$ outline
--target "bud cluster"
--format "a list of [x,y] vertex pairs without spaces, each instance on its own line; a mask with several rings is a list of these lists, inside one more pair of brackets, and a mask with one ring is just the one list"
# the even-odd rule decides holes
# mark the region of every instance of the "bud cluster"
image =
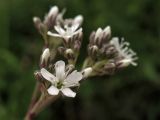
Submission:
[[90,36],[90,41],[88,47],[88,54],[90,59],[89,59],[94,67],[95,75],[109,75],[114,73],[118,69],[126,67],[131,64],[134,66],[136,66],[135,60],[137,60],[137,58],[136,53],[132,50],[127,47],[129,47],[129,43],[124,41],[123,37],[121,41],[120,41],[118,37],[115,37],[111,38],[111,30],[110,26],[107,26],[105,29],[99,28],[95,31],[92,32]]

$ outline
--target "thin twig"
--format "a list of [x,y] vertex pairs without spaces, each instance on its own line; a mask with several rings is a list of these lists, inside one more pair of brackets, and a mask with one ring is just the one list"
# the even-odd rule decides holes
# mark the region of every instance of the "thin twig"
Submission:
[[25,118],[25,120],[31,120],[39,114],[37,113],[39,113],[46,107],[50,104],[54,102],[57,98],[59,98],[60,95],[54,96],[47,96],[49,95],[45,96],[43,93],[40,98],[37,102],[30,110],[27,114]]

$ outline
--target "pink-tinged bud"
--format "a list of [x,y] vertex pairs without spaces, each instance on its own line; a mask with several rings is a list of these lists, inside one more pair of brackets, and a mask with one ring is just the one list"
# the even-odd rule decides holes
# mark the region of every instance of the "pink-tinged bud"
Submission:
[[83,16],[81,15],[79,15],[75,17],[73,22],[75,23],[73,24],[79,24],[80,26],[83,22]]
[[102,35],[103,31],[101,28],[98,28],[95,35],[95,40],[101,37],[102,37],[103,33]]
[[48,13],[48,15],[46,15],[43,23],[46,25],[48,31],[49,30],[53,30],[53,26],[55,25],[57,15],[58,15],[59,10],[57,6],[53,6]]
[[92,67],[87,67],[89,68],[85,68],[82,72],[84,78],[85,78],[91,75],[92,71],[93,71]]
[[43,67],[46,66],[50,56],[50,52],[49,48],[46,48],[43,52],[41,58],[41,65],[43,65]]
[[48,14],[48,17],[56,16],[58,14],[59,10],[57,6],[53,6],[50,10]]
[[42,25],[41,19],[38,17],[33,17],[33,21],[36,28],[37,29],[39,30],[40,26],[41,23]]
[[109,38],[111,35],[111,30],[110,26],[108,26],[104,29],[104,33],[105,37]]
[[96,57],[99,49],[96,45],[92,45],[94,46],[89,47],[88,52],[89,56],[92,56],[90,57],[95,58],[95,55]]

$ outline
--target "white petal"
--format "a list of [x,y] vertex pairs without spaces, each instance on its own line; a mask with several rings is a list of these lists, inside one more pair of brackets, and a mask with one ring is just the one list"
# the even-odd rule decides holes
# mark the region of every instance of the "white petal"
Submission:
[[75,97],[76,95],[75,91],[74,93],[70,88],[65,88],[61,90],[64,95],[68,97]]
[[124,59],[120,61],[122,64],[122,66],[129,66],[127,65],[131,64],[132,60],[130,59]]
[[80,24],[74,24],[71,28],[71,32],[74,32],[78,29],[79,25]]
[[57,32],[61,35],[64,35],[65,34],[65,30],[63,29],[59,26],[56,26],[54,27]]
[[49,31],[47,33],[49,36],[61,38],[61,35],[54,33],[53,33]]
[[56,77],[60,79],[58,80],[63,80],[65,76],[65,62],[60,60],[61,61],[57,61],[55,64]]
[[76,31],[72,33],[72,36],[81,32],[82,32],[82,28],[81,28]]
[[54,86],[52,84],[52,86],[47,89],[49,90],[47,90],[50,95],[58,95],[59,91],[59,89],[58,89]]
[[57,79],[54,75],[47,71],[46,69],[42,68],[41,71],[41,73],[44,78],[52,83],[54,83]]
[[81,80],[83,76],[82,77],[82,73],[78,72],[76,70],[74,71],[69,75],[67,77],[65,80],[66,83],[71,83],[69,84],[77,83]]

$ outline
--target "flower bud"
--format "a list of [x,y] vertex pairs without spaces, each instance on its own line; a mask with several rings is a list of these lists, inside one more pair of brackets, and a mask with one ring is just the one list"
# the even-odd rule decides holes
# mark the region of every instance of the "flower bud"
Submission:
[[90,56],[94,58],[95,58],[96,55],[97,57],[98,50],[99,50],[97,46],[96,45],[92,45],[94,46],[89,47],[88,51],[89,55]]
[[82,72],[84,78],[85,78],[91,75],[92,71],[93,71],[92,67],[87,67],[89,68],[85,68]]
[[103,30],[100,28],[98,28],[95,35],[95,40],[96,40],[101,37],[102,37]]
[[68,59],[72,59],[73,61],[74,57],[74,53],[72,49],[66,49],[65,53],[65,57]]
[[58,15],[59,10],[57,6],[53,6],[50,10],[48,14],[48,15],[45,16],[44,24],[45,24],[48,30],[52,30],[54,25],[55,25],[57,15]]
[[50,53],[49,48],[46,48],[43,52],[41,58],[41,64],[43,67],[46,66],[50,56]]
[[111,30],[110,26],[107,26],[104,30],[104,36],[103,36],[105,40],[108,40],[111,36]]
[[56,16],[58,14],[59,10],[57,6],[53,6],[50,10],[48,14],[48,17]]
[[95,37],[95,31],[94,31],[90,34],[89,41],[90,39],[90,44],[93,44],[91,45],[96,44],[94,39]]
[[78,24],[81,25],[83,21],[83,16],[81,15],[79,15],[75,17],[73,22],[74,24]]
[[38,17],[33,17],[33,21],[36,28],[39,29],[39,25],[42,23],[40,18]]
[[112,46],[110,46],[107,50],[106,48],[105,54],[107,58],[114,58],[114,55],[115,57],[117,52],[116,49]]

